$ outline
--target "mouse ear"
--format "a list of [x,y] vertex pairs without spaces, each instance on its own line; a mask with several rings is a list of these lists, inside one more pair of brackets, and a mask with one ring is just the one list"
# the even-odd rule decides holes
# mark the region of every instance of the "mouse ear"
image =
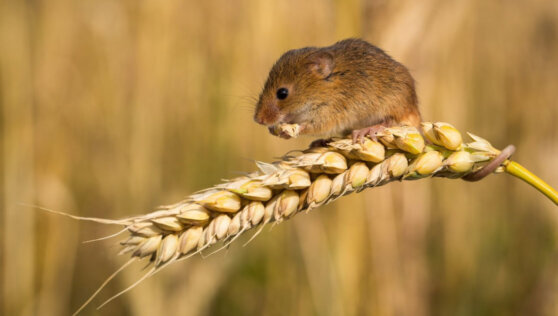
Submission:
[[319,51],[312,54],[308,57],[309,59],[308,66],[309,70],[317,76],[322,78],[326,78],[332,73],[334,66],[334,62],[332,54],[326,51]]

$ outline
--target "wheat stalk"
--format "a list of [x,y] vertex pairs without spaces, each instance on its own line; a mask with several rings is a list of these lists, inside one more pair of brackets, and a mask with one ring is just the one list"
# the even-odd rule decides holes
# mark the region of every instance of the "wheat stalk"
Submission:
[[[75,313],[79,313],[112,278],[132,262],[148,256],[151,268],[145,275],[132,285],[103,303],[101,307],[169,264],[199,253],[218,243],[223,244],[217,251],[227,246],[248,230],[258,228],[252,239],[270,222],[279,223],[301,212],[306,212],[348,194],[394,181],[419,179],[427,177],[470,178],[484,168],[498,173],[507,171],[529,182],[558,204],[558,195],[555,190],[537,178],[521,176],[517,163],[507,160],[509,154],[498,161],[502,153],[483,138],[469,134],[473,142],[463,143],[461,133],[448,123],[426,123],[422,124],[422,135],[417,129],[410,127],[399,127],[387,128],[378,135],[378,142],[367,138],[357,144],[348,138],[330,142],[326,147],[318,147],[283,156],[281,160],[271,163],[257,162],[258,171],[228,181],[196,193],[175,204],[161,207],[149,214],[118,220],[72,217],[78,219],[125,226],[123,232],[128,232],[128,238],[120,243],[122,247],[120,254],[130,255],[130,260],[104,282],[101,286]],[[296,133],[296,126],[283,126],[285,133]],[[491,161],[498,163],[488,169]]]

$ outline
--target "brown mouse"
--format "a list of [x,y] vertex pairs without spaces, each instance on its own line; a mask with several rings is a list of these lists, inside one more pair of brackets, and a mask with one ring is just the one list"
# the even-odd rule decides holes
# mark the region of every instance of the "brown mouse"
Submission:
[[[278,124],[300,124],[300,135],[309,135],[323,137],[346,136],[352,133],[354,141],[368,135],[375,139],[375,133],[386,127],[397,125],[419,126],[421,119],[413,78],[405,66],[394,60],[379,48],[363,40],[357,39],[346,39],[326,47],[309,47],[291,50],[282,55],[272,68],[256,107],[254,118],[256,122],[268,126],[272,134]],[[278,135],[287,138],[286,135]]]

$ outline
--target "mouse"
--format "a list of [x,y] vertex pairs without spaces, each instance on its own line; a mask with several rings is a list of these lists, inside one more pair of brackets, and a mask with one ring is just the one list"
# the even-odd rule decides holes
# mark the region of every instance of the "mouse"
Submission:
[[388,127],[397,126],[410,126],[419,127],[421,120],[415,88],[415,81],[406,67],[392,58],[381,49],[362,39],[351,38],[339,41],[330,46],[322,47],[306,47],[287,51],[273,65],[256,104],[254,116],[255,122],[267,126],[271,133],[282,138],[291,138],[283,133],[278,133],[276,127],[282,124],[299,124],[299,135],[317,136],[324,138],[352,136],[353,142],[363,141],[365,135],[376,141],[376,134]]

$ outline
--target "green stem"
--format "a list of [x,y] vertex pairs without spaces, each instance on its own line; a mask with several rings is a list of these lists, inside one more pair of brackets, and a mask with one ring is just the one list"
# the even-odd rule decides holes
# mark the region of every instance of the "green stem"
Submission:
[[558,206],[558,192],[553,188],[541,179],[519,164],[513,161],[508,160],[503,163],[506,172],[524,181],[532,186],[538,190],[550,199]]

